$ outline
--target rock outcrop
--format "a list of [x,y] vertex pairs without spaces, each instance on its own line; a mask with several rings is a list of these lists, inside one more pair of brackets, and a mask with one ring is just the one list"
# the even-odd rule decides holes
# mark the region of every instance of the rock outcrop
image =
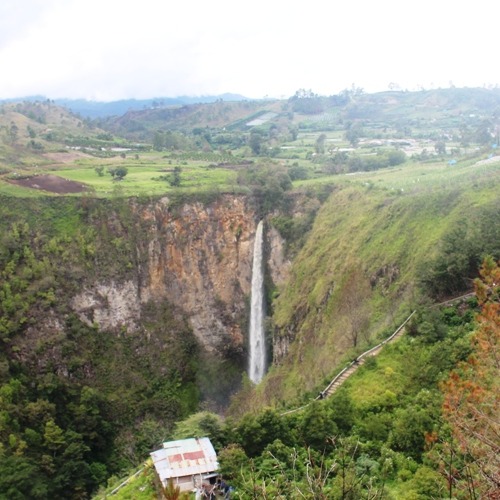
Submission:
[[151,221],[150,239],[148,245],[147,275],[141,290],[142,301],[166,298],[186,313],[195,334],[203,346],[209,350],[218,349],[228,343],[243,345],[242,323],[245,315],[245,297],[250,293],[252,248],[256,223],[254,214],[243,198],[227,196],[205,207],[202,203],[185,204],[175,216],[169,208],[168,199],[154,206],[143,215]]
[[[245,343],[248,298],[250,293],[253,243],[257,220],[255,212],[246,197],[225,195],[209,204],[191,203],[173,207],[167,197],[146,206],[134,207],[142,225],[146,224],[147,239],[139,244],[141,268],[134,270],[135,279],[118,282],[88,284],[72,301],[72,307],[86,324],[98,324],[101,329],[125,329],[130,332],[140,329],[141,304],[151,301],[159,302],[166,300],[186,316],[200,344],[208,351],[224,350],[229,347],[241,349]],[[283,242],[278,232],[271,228],[266,236],[269,253],[268,267],[275,283],[284,282],[289,266],[283,256]]]

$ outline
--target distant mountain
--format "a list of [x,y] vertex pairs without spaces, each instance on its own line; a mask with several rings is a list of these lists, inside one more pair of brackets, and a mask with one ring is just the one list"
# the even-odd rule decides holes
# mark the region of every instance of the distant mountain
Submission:
[[[56,99],[52,101],[57,104],[65,107],[85,118],[100,118],[114,116],[120,116],[131,110],[137,110],[161,108],[172,106],[178,106],[201,103],[210,103],[218,101],[243,101],[248,99],[238,94],[225,93],[214,96],[196,96],[160,97],[148,99],[130,99],[107,102],[102,102],[83,99]],[[4,102],[25,101],[47,101],[47,97],[38,95],[39,96],[32,96],[0,100],[0,103]]]
[[219,99],[213,102],[186,104],[171,106],[150,107],[143,109],[132,109],[121,115],[95,119],[95,123],[101,128],[117,136],[140,142],[153,142],[154,134],[159,130],[177,131],[189,134],[195,129],[202,129],[207,127],[211,129],[226,129],[241,128],[245,131],[247,122],[268,112],[278,117],[287,102],[276,100],[251,100],[225,101]]
[[147,99],[130,99],[108,102],[89,101],[81,99],[77,100],[65,99],[56,99],[55,102],[60,105],[64,106],[83,117],[93,118],[100,118],[112,116],[120,116],[132,110],[154,109],[174,106],[178,106],[201,103],[212,103],[220,100],[225,101],[239,101],[247,99],[240,95],[227,93],[222,95],[212,96],[202,96],[194,97],[190,96],[168,97],[162,97]]

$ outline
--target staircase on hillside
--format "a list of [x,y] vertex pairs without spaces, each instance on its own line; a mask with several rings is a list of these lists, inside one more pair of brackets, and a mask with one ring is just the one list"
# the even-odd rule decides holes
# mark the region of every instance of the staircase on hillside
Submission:
[[404,327],[414,313],[414,311],[392,336],[368,351],[362,354],[352,362],[333,379],[327,387],[316,399],[322,399],[330,396],[358,369],[364,364],[369,357],[377,356],[385,344],[392,342],[404,334]]
[[[337,375],[333,379],[328,385],[315,399],[316,400],[324,399],[330,396],[358,369],[362,366],[369,357],[376,356],[382,350],[383,346],[394,341],[403,335],[405,326],[416,312],[415,309],[402,324],[397,329],[392,335],[379,344],[370,349],[359,356],[346,367]],[[435,307],[452,304],[459,301],[469,298],[475,295],[474,293],[467,293],[467,294],[456,297],[444,302],[431,306]],[[282,416],[299,411],[307,407],[311,403],[308,403],[300,407],[281,413]]]

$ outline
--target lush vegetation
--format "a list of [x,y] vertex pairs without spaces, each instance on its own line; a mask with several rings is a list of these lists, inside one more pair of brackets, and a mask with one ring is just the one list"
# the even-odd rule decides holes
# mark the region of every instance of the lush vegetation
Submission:
[[[497,90],[475,89],[452,89],[410,93],[396,91],[369,95],[353,87],[336,96],[322,97],[302,88],[287,101],[221,102],[174,107],[159,103],[149,109],[128,112],[125,116],[94,120],[78,118],[50,101],[3,104],[0,110],[0,192],[10,195],[33,196],[37,193],[12,183],[22,178],[49,173],[84,184],[94,197],[158,195],[180,191],[189,193],[205,191],[246,192],[241,187],[241,175],[251,163],[273,158],[286,168],[292,181],[317,180],[332,182],[337,174],[377,171],[398,166],[410,171],[423,162],[433,161],[445,165],[473,159],[481,160],[495,154],[494,144],[499,144],[497,119],[500,99]],[[123,176],[111,175],[124,169],[128,172]],[[177,177],[170,183],[177,169]]]
[[[486,289],[477,295],[483,302],[479,323],[474,322],[476,302],[440,309],[421,309],[404,338],[364,365],[345,385],[326,401],[316,401],[297,413],[285,414],[269,409],[254,415],[247,414],[236,425],[230,421],[215,438],[223,436],[226,442],[220,454],[222,472],[236,484],[241,498],[337,498],[341,499],[376,498],[421,499],[434,497],[469,498],[470,492],[478,496],[494,493],[499,486],[497,444],[494,436],[499,431],[493,415],[498,407],[498,281],[498,268],[490,262],[483,270],[483,281],[477,285]],[[463,363],[462,376],[451,372],[458,364]],[[479,368],[477,358],[487,352],[487,359]],[[471,442],[467,435],[472,425],[476,439]],[[467,361],[472,354],[476,356],[476,361]],[[468,396],[463,399],[464,387]],[[482,374],[478,380],[475,371]]]
[[[498,258],[498,179],[493,165],[484,170],[465,165],[452,172],[445,167],[426,165],[412,174],[404,169],[364,174],[362,178],[339,178],[333,192],[318,210],[304,243],[295,257],[289,280],[276,294],[269,331],[276,343],[288,350],[283,354],[279,350],[266,379],[238,409],[244,412],[261,405],[287,405],[291,398],[305,399],[319,390],[318,384],[329,380],[346,354],[354,358],[364,349],[389,335],[419,304],[425,295],[439,300],[469,291],[484,256],[489,253]],[[294,225],[284,217],[277,217],[271,221],[286,235],[294,235]],[[467,236],[462,235],[458,244],[450,246],[448,242],[459,228],[467,228]],[[302,187],[316,184],[304,180]]]
[[440,308],[422,307],[409,325],[406,335],[363,366],[329,399],[315,401],[295,412],[285,413],[269,408],[244,416],[236,421],[229,419],[223,422],[217,416],[206,413],[197,414],[178,424],[174,437],[209,436],[218,450],[222,475],[235,489],[234,498],[412,499],[443,498],[493,498],[499,485],[496,411],[498,407],[498,344],[500,329],[498,310],[498,266],[489,258],[482,269],[482,280],[476,280],[476,298]]
[[[429,498],[442,496],[466,498],[488,494],[498,479],[492,467],[497,448],[487,448],[498,429],[491,427],[491,408],[498,408],[498,383],[494,378],[498,329],[498,269],[488,260],[477,296],[483,311],[475,324],[475,303],[438,311],[429,303],[469,291],[486,254],[500,259],[498,124],[499,91],[482,89],[365,94],[354,87],[336,96],[320,96],[302,89],[287,101],[225,102],[172,107],[157,105],[119,117],[85,120],[48,101],[3,104],[0,113],[0,498],[87,498],[100,488],[103,495],[131,468],[143,462],[151,450],[167,438],[209,434],[220,453],[222,471],[243,498]],[[139,328],[107,330],[76,315],[68,302],[89,282],[141,281],[151,224],[137,216],[143,205],[165,199],[178,216],[185,202],[212,202],[225,192],[251,198],[257,217],[264,217],[286,240],[286,255],[293,260],[289,280],[278,289],[267,276],[268,333],[275,341],[275,363],[257,389],[246,380],[228,408],[226,421],[200,410],[200,392],[210,393],[217,378],[232,391],[244,368],[239,356],[217,363],[199,347],[183,313],[166,301],[144,302]],[[309,405],[301,412],[281,415],[288,408],[311,401],[345,362],[388,335],[415,307],[419,311],[404,338],[367,364],[331,399]],[[151,466],[121,490],[122,498],[150,498],[153,494]],[[42,179],[68,181],[53,189],[42,187]]]
[[[76,203],[70,199],[24,200],[13,199],[3,205],[0,283],[0,496],[7,498],[85,498],[110,475],[141,462],[154,442],[160,442],[176,421],[196,409],[199,395],[196,382],[198,346],[189,327],[167,302],[145,304],[141,329],[136,332],[105,331],[96,324],[86,324],[72,312],[66,297],[75,294],[84,276],[95,275],[111,278],[130,273],[141,232],[127,204],[104,205],[86,200]],[[122,228],[115,225],[117,220],[126,227],[126,238]]]

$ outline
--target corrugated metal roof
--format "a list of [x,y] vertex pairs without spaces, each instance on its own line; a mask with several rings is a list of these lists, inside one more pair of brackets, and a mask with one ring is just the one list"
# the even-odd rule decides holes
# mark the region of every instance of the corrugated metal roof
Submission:
[[206,437],[202,438],[193,438],[167,442],[163,443],[163,448],[153,452],[151,454],[155,468],[161,481],[164,482],[170,478],[174,478],[186,476],[203,474],[218,470],[218,465],[216,453],[209,439]]

